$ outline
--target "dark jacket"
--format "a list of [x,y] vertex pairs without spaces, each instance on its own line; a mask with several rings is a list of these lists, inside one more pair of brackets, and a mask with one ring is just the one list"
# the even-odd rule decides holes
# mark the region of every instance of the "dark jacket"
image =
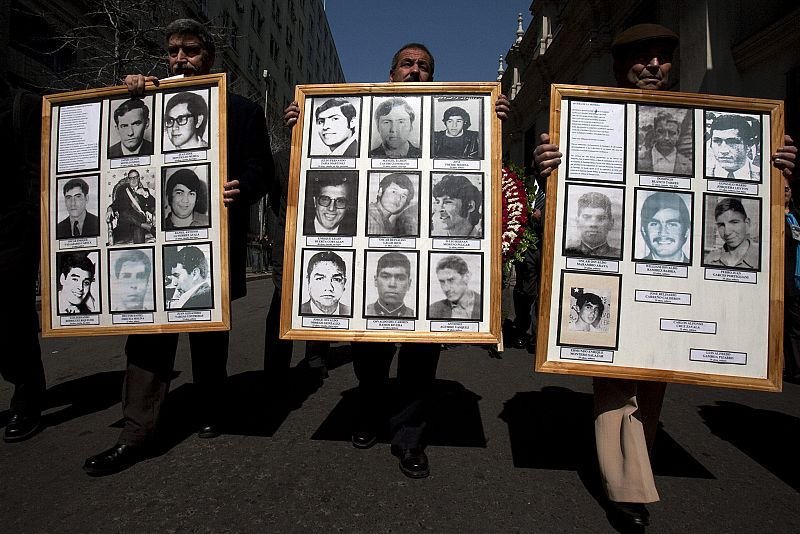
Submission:
[[38,274],[39,251],[41,239],[40,232],[39,197],[40,187],[41,97],[32,93],[8,87],[4,81],[0,79],[0,152],[4,166],[3,179],[14,183],[13,193],[0,196],[0,271],[7,278],[17,283],[30,284],[31,289]]
[[330,235],[351,236],[355,236],[356,232],[356,216],[354,212],[347,210],[340,223],[336,234],[320,234],[316,231],[314,223],[315,217],[315,213],[313,203],[311,203],[311,207],[306,209],[306,216],[304,217],[303,228],[303,235]]
[[139,152],[136,154],[127,155],[122,153],[121,141],[109,147],[108,154],[108,158],[111,159],[129,157],[148,156],[154,154],[154,147],[153,142],[143,139]]
[[455,138],[445,136],[447,131],[442,131],[434,132],[433,139],[432,157],[437,158],[468,159],[480,159],[482,156],[480,145],[479,133],[475,131],[465,130],[462,136]]
[[271,195],[280,193],[275,176],[273,161],[263,108],[257,104],[239,95],[228,93],[228,112],[227,116],[228,136],[228,181],[239,180],[240,195],[228,210],[230,295],[232,300],[246,295],[246,252],[250,213],[250,206],[259,200],[269,191]]
[[[99,224],[99,218],[91,213],[87,211],[84,221],[83,227],[81,232],[81,236],[89,236],[87,237],[99,236],[100,231]],[[57,239],[67,239],[72,237],[72,230],[69,217],[67,217],[58,223],[56,229],[56,235]]]
[[[375,158],[398,158],[398,156],[387,156],[385,147],[382,144],[376,148],[370,151],[369,156]],[[421,158],[421,149],[409,143],[409,148],[405,158]]]

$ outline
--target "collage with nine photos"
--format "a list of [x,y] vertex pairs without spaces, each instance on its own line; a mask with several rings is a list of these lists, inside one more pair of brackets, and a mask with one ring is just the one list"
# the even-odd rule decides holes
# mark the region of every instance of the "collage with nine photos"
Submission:
[[[484,251],[488,246],[485,236],[489,226],[485,212],[491,190],[487,181],[487,151],[485,139],[485,97],[465,94],[439,95],[394,94],[367,96],[315,96],[305,99],[308,112],[303,150],[307,162],[302,166],[297,228],[301,279],[297,315],[371,319],[389,318],[438,321],[483,321]],[[436,237],[436,243],[422,261],[420,246]],[[432,164],[434,160],[451,161],[456,167],[448,171]],[[327,250],[316,248],[324,242]]]
[[[168,310],[205,310],[214,309],[212,243],[194,241],[209,238],[208,229],[212,227],[212,162],[208,159],[212,136],[211,88],[190,88],[137,97],[120,97],[97,103],[59,106],[57,128],[56,175],[50,188],[55,219],[51,233],[55,235],[57,316],[102,314],[131,315],[128,324],[153,322],[152,313]],[[88,146],[99,146],[102,141],[104,147],[97,161],[86,157]],[[157,282],[164,279],[163,290],[157,299]],[[101,310],[101,302],[108,302],[108,310]],[[61,327],[74,324],[62,320]],[[156,274],[157,265],[164,270]]]

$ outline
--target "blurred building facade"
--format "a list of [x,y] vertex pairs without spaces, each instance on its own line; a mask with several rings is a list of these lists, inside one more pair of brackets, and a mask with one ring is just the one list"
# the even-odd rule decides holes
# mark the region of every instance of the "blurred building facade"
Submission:
[[516,41],[506,55],[506,67],[499,72],[503,90],[512,100],[513,113],[503,127],[503,157],[522,165],[530,166],[538,134],[549,131],[550,83],[560,83],[605,86],[614,86],[610,48],[613,37],[627,27],[640,23],[658,23],[670,28],[680,36],[680,44],[673,62],[671,89],[680,91],[785,100],[786,106],[786,131],[796,139],[800,134],[800,56],[796,52],[800,39],[800,7],[795,0],[677,0],[534,0],[529,7],[534,19],[526,30],[519,29]]

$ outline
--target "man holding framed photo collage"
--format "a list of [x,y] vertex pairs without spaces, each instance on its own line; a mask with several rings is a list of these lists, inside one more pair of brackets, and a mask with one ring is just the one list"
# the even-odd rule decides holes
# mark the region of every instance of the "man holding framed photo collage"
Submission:
[[[625,529],[642,529],[649,524],[649,513],[645,505],[659,500],[650,463],[650,453],[656,433],[666,386],[663,382],[597,377],[593,379],[596,447],[603,486],[608,499],[605,505],[610,523]],[[678,36],[670,30],[657,24],[639,24],[626,29],[615,38],[612,44],[613,66],[618,87],[660,91],[669,89],[673,54],[678,44]],[[548,134],[540,134],[540,143],[534,153],[534,164],[541,177],[546,178],[560,165],[562,156],[557,145],[551,144]],[[784,147],[779,147],[772,157],[773,164],[786,175],[791,175],[796,155],[792,140],[786,135]]]

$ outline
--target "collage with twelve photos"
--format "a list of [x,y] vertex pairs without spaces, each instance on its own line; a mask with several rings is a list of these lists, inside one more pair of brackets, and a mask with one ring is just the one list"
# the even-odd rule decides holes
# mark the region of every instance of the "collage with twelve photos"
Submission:
[[166,81],[137,98],[120,87],[48,96],[43,111],[52,127],[43,134],[43,141],[55,145],[42,179],[50,201],[42,210],[49,237],[42,263],[52,274],[43,286],[43,301],[49,305],[50,313],[44,313],[43,334],[49,336],[181,331],[198,324],[211,331],[229,328],[229,311],[225,305],[227,288],[219,282],[227,272],[227,236],[221,232],[225,214],[219,194],[226,174],[220,163],[226,148],[218,146],[226,116],[220,109],[220,95],[225,93],[225,75],[211,75],[190,80]]
[[[442,92],[449,84],[410,89],[384,84],[369,84],[369,92],[357,84],[336,94],[324,86],[299,86],[297,95],[303,111],[293,137],[289,208],[287,216],[287,245],[293,263],[285,268],[281,335],[293,339],[388,339],[421,341],[449,333],[466,342],[495,341],[497,333],[489,307],[493,297],[495,261],[490,260],[498,242],[489,232],[497,222],[486,216],[497,203],[499,160],[491,149],[499,132],[491,101],[495,85],[472,92],[472,84],[455,84],[459,92]],[[297,195],[296,209],[292,209],[293,194]]]

